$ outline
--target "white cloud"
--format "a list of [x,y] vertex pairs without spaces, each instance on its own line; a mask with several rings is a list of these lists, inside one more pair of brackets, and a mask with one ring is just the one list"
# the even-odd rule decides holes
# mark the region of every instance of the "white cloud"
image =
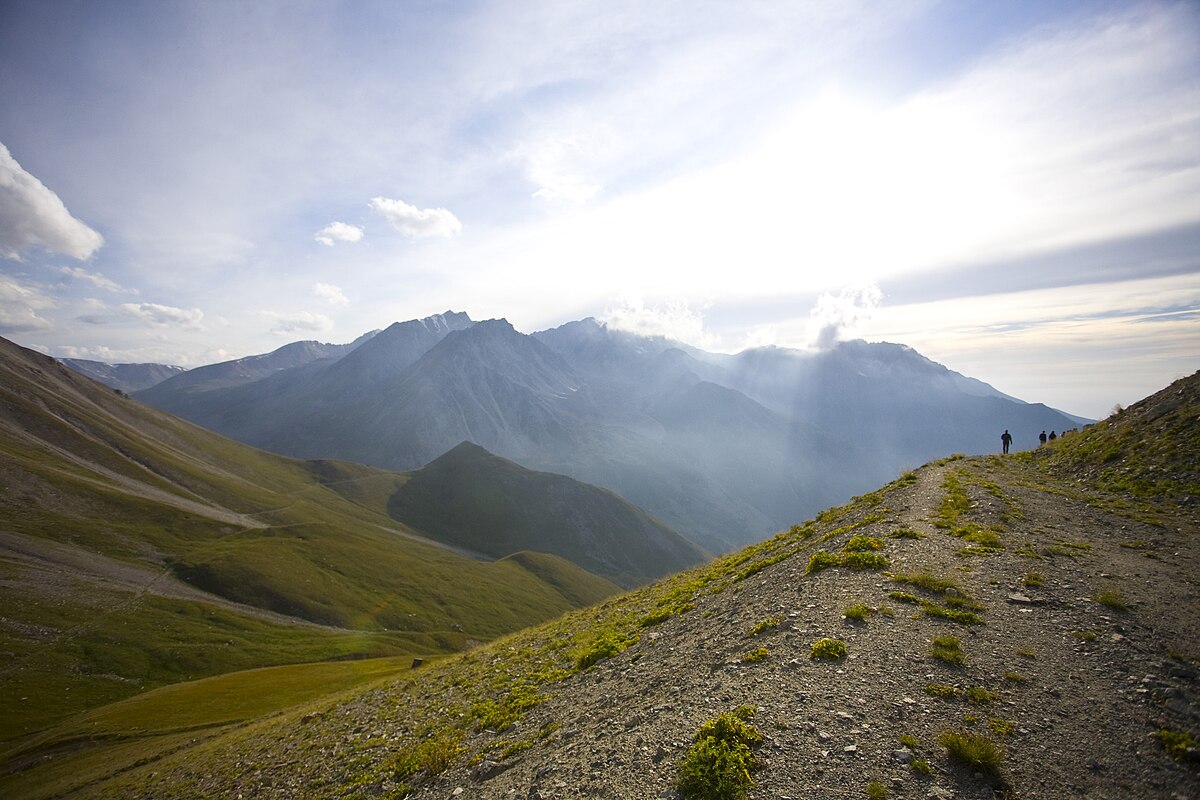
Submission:
[[79,267],[60,267],[59,272],[64,275],[90,283],[99,288],[115,293],[137,294],[136,290],[126,288],[99,273],[89,272]]
[[201,322],[204,315],[199,308],[185,309],[153,303],[124,303],[120,306],[124,313],[145,323],[157,327],[176,326],[191,330],[197,330],[201,328]]
[[647,306],[641,298],[626,298],[617,306],[609,309],[601,315],[600,320],[613,328],[645,336],[660,336],[699,347],[704,347],[712,344],[713,338],[705,330],[702,310],[693,309],[686,301],[675,301]]
[[334,326],[333,320],[324,314],[309,312],[283,313],[271,311],[261,311],[261,315],[275,322],[271,328],[271,333],[278,335],[286,335],[298,332],[325,332],[331,330]]
[[839,341],[854,337],[864,323],[869,320],[880,304],[882,294],[878,286],[872,282],[843,288],[836,296],[829,293],[821,294],[809,315],[808,346],[820,350],[827,350]]
[[374,197],[370,203],[370,207],[385,217],[393,227],[412,238],[439,237],[450,237],[460,234],[462,227],[461,222],[446,208],[435,208],[419,209],[400,200],[381,197]]
[[6,146],[0,143],[0,256],[10,259],[20,260],[22,253],[35,246],[80,260],[90,257],[104,242],[101,235],[72,216],[60,198],[35,177],[24,170],[12,156]]
[[53,300],[35,288],[24,286],[11,279],[0,277],[0,334],[27,333],[49,330],[54,327],[50,321],[38,315],[38,311],[52,308],[56,305]]
[[341,288],[332,284],[317,282],[312,288],[313,294],[326,300],[330,305],[341,306],[345,306],[349,304],[349,300],[344,294]]
[[323,245],[332,246],[338,241],[347,242],[358,242],[363,238],[364,232],[363,228],[351,224],[335,221],[326,226],[315,234],[315,240]]

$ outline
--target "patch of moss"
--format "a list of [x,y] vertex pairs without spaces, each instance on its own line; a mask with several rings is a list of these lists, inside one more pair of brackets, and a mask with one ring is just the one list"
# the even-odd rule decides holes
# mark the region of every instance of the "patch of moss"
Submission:
[[845,658],[847,654],[846,646],[844,641],[826,637],[818,640],[810,647],[810,658],[814,659],[831,660],[839,660]]

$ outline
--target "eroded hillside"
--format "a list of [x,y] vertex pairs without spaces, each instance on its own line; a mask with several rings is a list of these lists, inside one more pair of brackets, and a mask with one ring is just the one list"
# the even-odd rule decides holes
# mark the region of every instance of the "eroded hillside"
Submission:
[[[182,752],[130,770],[115,762],[109,777],[62,796],[175,797],[670,797],[697,732],[708,719],[741,708],[763,740],[753,748],[750,797],[1200,797],[1195,740],[1200,731],[1200,617],[1195,470],[1169,456],[1148,469],[1128,463],[1124,488],[1094,480],[1084,463],[1122,432],[1107,425],[1081,432],[1036,455],[944,459],[736,555],[395,679],[206,739],[200,734]],[[1175,436],[1197,437],[1197,375],[1144,402],[1173,403],[1191,425]],[[1162,431],[1135,421],[1162,417],[1149,404],[1128,409],[1136,452],[1159,452]],[[816,658],[813,646],[824,638],[844,643],[844,657]],[[1157,491],[1145,475],[1176,468],[1169,491]],[[24,776],[23,789],[37,785],[35,769]]]

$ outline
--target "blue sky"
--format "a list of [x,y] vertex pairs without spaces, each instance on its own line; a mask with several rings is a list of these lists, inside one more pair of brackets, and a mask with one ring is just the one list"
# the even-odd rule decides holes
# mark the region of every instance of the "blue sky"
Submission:
[[848,337],[897,341],[1013,395],[1098,417],[1200,368],[1200,11],[1194,3],[898,2],[255,2],[9,2],[0,32],[0,335],[56,356],[196,365],[266,351],[298,338],[343,342],[375,327],[453,309],[534,331],[586,316],[728,352],[763,344],[810,348]]

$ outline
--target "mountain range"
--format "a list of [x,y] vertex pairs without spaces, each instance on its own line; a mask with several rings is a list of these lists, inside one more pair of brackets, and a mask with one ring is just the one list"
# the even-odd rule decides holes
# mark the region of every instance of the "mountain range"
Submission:
[[713,553],[760,539],[895,476],[903,469],[945,454],[994,452],[1004,429],[1013,431],[1016,449],[1035,447],[1037,432],[1074,427],[1079,419],[1039,404],[1023,402],[927,359],[909,347],[887,343],[843,342],[822,353],[763,347],[732,355],[710,353],[661,337],[639,336],[587,319],[529,335],[518,332],[504,319],[473,322],[465,313],[447,313],[400,323],[332,352],[306,342],[302,358],[283,364],[282,350],[252,360],[273,365],[268,371],[237,368],[251,358],[192,370],[136,393],[137,398],[245,443],[302,459],[336,458],[400,471],[423,467],[465,440],[534,471],[558,473],[614,491]]

